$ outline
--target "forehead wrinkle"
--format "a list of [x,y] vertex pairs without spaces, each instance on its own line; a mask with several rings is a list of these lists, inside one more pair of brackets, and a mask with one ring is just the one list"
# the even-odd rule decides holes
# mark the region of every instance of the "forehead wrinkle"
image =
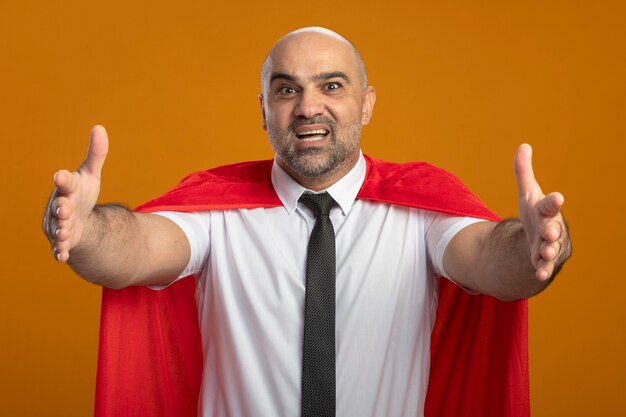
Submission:
[[277,73],[272,73],[269,80],[270,86],[275,79],[281,79],[294,82],[297,81],[297,77],[293,76],[289,74],[280,72],[275,72]]
[[347,74],[341,71],[332,71],[330,72],[324,72],[319,74],[312,77],[313,80],[317,81],[321,81],[330,79],[335,78],[340,78],[344,80],[351,85],[351,81]]
[[353,43],[343,36],[329,29],[318,27],[307,27],[289,33],[282,37],[270,50],[266,56],[261,69],[261,94],[265,94],[265,88],[270,85],[272,80],[270,80],[273,63],[275,49],[285,40],[304,33],[315,33],[335,39],[346,45],[351,49],[354,56],[356,58],[357,70],[359,77],[359,83],[363,91],[365,91],[368,85],[367,71],[361,55]]
[[[351,80],[347,74],[341,71],[332,71],[328,72],[324,72],[308,77],[313,81],[323,81],[328,80],[334,78],[340,78],[344,80],[349,84],[351,84]],[[280,72],[276,72],[271,74],[269,82],[271,86],[274,80],[279,79],[294,82],[298,82],[301,78],[287,73]]]

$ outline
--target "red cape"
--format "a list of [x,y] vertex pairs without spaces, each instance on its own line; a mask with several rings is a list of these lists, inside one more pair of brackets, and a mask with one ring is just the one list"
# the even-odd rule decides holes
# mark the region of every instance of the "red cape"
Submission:
[[[96,392],[95,415],[99,417],[146,416],[195,417],[203,368],[194,279],[184,279],[159,292],[142,287],[132,287],[121,290],[103,289],[99,355]],[[527,341],[527,301],[505,303],[488,296],[468,294],[443,278],[440,282],[439,304],[431,344],[431,365],[425,417],[526,417],[530,416]],[[425,163],[392,164],[367,157],[367,176],[357,198],[493,220],[498,219],[457,178],[446,172]],[[187,211],[281,206],[270,180],[272,161],[258,161],[226,166],[191,174],[166,194],[139,207],[136,211],[149,212],[164,210]]]

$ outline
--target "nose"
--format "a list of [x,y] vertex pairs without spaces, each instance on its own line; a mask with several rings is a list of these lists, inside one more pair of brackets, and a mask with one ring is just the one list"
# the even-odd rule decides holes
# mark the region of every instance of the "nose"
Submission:
[[295,110],[295,116],[299,117],[310,118],[317,116],[322,114],[324,110],[324,106],[323,97],[322,97],[314,91],[310,90],[303,90],[299,96],[297,104]]

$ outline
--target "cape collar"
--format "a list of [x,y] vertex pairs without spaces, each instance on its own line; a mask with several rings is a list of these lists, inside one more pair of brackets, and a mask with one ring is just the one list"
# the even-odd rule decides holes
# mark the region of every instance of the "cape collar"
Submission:
[[[469,216],[493,220],[499,219],[457,178],[448,172],[423,162],[391,163],[365,156],[366,168],[365,178],[356,198],[416,208],[453,215]],[[144,212],[165,211],[191,211],[240,209],[266,207],[277,207],[283,205],[272,184],[271,175],[273,160],[264,160],[227,165],[204,171],[195,172],[186,177],[176,186],[161,196],[140,206],[135,210]]]

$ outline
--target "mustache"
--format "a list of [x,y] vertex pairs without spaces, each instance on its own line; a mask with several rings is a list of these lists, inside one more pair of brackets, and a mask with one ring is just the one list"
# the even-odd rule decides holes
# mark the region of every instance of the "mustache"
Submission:
[[334,133],[336,125],[334,121],[324,116],[317,116],[312,118],[300,118],[296,119],[288,125],[288,131],[292,133],[299,127],[302,126],[319,124],[326,125],[331,133]]

